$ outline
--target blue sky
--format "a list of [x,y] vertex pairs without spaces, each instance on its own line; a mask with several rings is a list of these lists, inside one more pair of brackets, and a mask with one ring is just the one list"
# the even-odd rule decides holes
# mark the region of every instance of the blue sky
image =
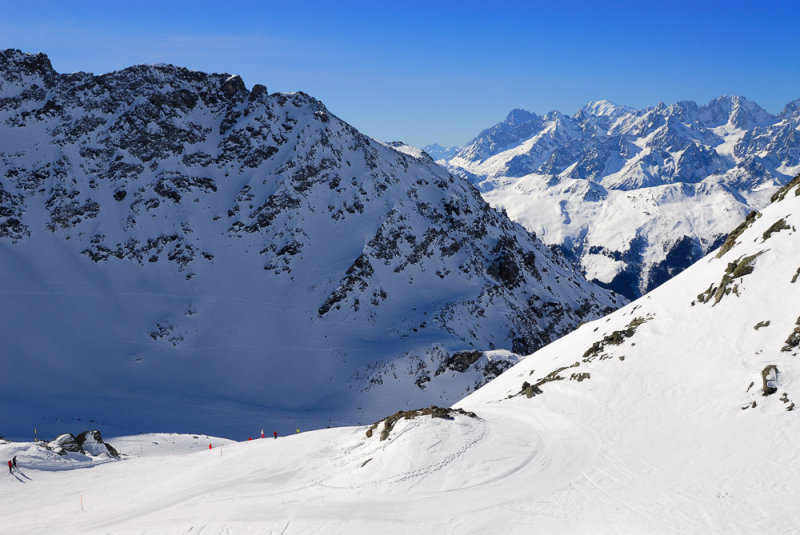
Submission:
[[743,95],[775,114],[800,95],[800,1],[573,1],[417,2],[313,1],[291,0],[251,2],[240,1],[36,2],[0,1],[0,47],[47,53],[58,72],[85,71],[102,73],[139,63],[172,63],[200,70],[241,74],[248,87],[261,82],[271,91],[304,91],[322,100],[331,111],[367,134],[383,140],[401,140],[418,146],[430,143],[461,144],[518,107],[542,114],[555,108],[570,115],[589,100],[605,99],[636,107],[687,100],[703,103],[723,94]]

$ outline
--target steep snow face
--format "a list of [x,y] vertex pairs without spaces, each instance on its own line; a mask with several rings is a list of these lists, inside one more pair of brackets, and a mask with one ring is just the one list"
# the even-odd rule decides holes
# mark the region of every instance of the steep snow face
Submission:
[[520,110],[513,111],[505,121],[481,133],[447,162],[451,170],[475,182],[491,205],[504,208],[510,217],[538,235],[544,242],[560,248],[588,278],[632,298],[653,289],[719,245],[736,220],[767,203],[771,194],[800,171],[800,114],[796,105],[789,104],[781,115],[775,117],[743,97],[721,97],[702,107],[690,101],[635,110],[603,101],[589,103],[570,118],[554,112],[542,117]]
[[[302,93],[270,94],[259,84],[248,90],[239,76],[207,74],[171,66],[138,66],[101,76],[55,73],[46,57],[11,50],[0,53],[0,236],[1,354],[13,372],[2,374],[3,433],[9,436],[52,426],[54,420],[92,419],[107,432],[148,430],[203,431],[227,435],[255,426],[291,429],[370,420],[399,405],[452,401],[506,369],[516,359],[619,303],[611,294],[589,283],[521,227],[489,207],[472,186],[453,176],[418,149],[374,142],[328,112],[320,102]],[[517,353],[482,353],[504,347]]]
[[[800,492],[797,448],[792,447],[800,438],[800,381],[800,234],[800,176],[773,196],[774,201],[760,213],[755,212],[731,233],[724,245],[656,290],[603,319],[591,322],[530,356],[496,380],[455,405],[479,413],[483,407],[525,409],[533,419],[540,414],[558,414],[559,424],[542,435],[574,429],[573,441],[592,440],[600,445],[583,474],[554,494],[556,503],[573,504],[577,518],[602,520],[600,512],[621,504],[622,514],[614,519],[622,525],[648,527],[645,531],[711,532],[748,531],[760,523],[776,531],[800,525],[800,517],[794,504]],[[564,464],[564,469],[588,459],[578,458]],[[558,508],[545,502],[543,513]]]
[[[427,410],[408,420],[398,413],[385,437],[386,423],[378,423],[369,435],[367,426],[320,430],[279,438],[232,443],[197,436],[147,435],[107,439],[122,455],[122,461],[93,460],[93,470],[61,470],[34,445],[0,442],[0,459],[18,455],[21,468],[3,483],[14,490],[14,500],[0,500],[4,528],[14,532],[44,532],[56,525],[68,532],[339,533],[404,533],[419,529],[449,533],[523,533],[538,532],[593,534],[646,533],[792,533],[800,523],[799,418],[800,378],[800,177],[774,197],[776,202],[738,226],[724,246],[641,299],[552,343],[455,405],[463,411]],[[59,468],[74,468],[78,463],[61,462]]]

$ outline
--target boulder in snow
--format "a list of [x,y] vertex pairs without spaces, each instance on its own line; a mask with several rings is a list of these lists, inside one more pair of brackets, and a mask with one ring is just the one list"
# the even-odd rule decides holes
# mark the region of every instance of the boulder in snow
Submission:
[[77,437],[69,433],[61,434],[53,441],[46,443],[45,447],[51,450],[58,455],[65,455],[68,453],[77,453],[86,454],[94,456],[107,455],[114,457],[119,457],[119,453],[111,445],[104,442],[99,431],[93,430],[80,433]]
[[762,369],[762,380],[763,384],[762,388],[765,396],[773,394],[777,391],[778,367],[771,364]]

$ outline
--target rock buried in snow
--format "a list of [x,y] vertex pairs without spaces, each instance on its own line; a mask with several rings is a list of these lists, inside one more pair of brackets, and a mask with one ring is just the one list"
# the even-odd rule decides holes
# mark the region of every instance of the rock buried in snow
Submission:
[[374,423],[366,432],[367,438],[372,437],[374,431],[383,423],[383,427],[380,436],[381,441],[386,440],[394,426],[400,419],[411,419],[429,415],[433,418],[439,418],[453,420],[456,415],[460,415],[472,418],[478,418],[475,413],[460,409],[443,408],[436,406],[408,411],[400,411],[379,421]]
[[104,442],[100,432],[96,430],[86,431],[78,435],[77,440],[85,452],[86,452],[92,455],[100,455],[106,453],[114,457],[118,457],[119,455],[115,448]]
[[100,432],[96,430],[81,432],[77,437],[69,433],[61,434],[54,440],[44,446],[59,455],[65,455],[68,453],[77,453],[86,454],[94,456],[105,455],[109,455],[113,457],[119,457],[119,454],[113,446],[104,442]]
[[717,287],[712,283],[706,291],[697,296],[697,300],[701,303],[707,303],[714,299],[712,306],[718,304],[723,297],[732,293],[739,296],[739,285],[735,283],[735,279],[740,279],[745,276],[751,274],[754,270],[753,262],[766,251],[760,251],[752,255],[740,257],[735,261],[728,264],[721,280]]
[[762,380],[763,384],[762,389],[765,396],[773,394],[777,391],[778,367],[772,364],[765,367],[762,371]]
[[61,435],[52,441],[46,444],[46,447],[59,455],[64,455],[69,452],[76,453],[81,453],[82,451],[81,447],[78,443],[74,435],[66,433]]
[[784,352],[788,352],[800,346],[800,318],[799,316],[795,324],[799,326],[795,328],[786,340],[785,344],[781,350]]

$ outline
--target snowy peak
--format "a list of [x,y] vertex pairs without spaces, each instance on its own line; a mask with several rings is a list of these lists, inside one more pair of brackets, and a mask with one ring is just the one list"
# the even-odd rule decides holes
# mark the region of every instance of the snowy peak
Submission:
[[724,126],[731,128],[748,129],[773,123],[776,121],[776,117],[768,113],[755,103],[740,96],[723,96],[714,99],[705,105],[699,106],[691,101],[682,101],[668,106],[662,103],[652,109],[657,113],[666,118],[675,118],[694,128],[701,128],[712,129]]
[[518,108],[512,110],[507,116],[503,123],[509,126],[519,126],[540,119],[540,117],[534,113]]
[[800,98],[787,104],[784,108],[779,116],[782,119],[787,120],[796,119],[798,114],[800,111]]
[[474,139],[458,151],[454,158],[469,161],[483,161],[491,156],[514,146],[541,131],[543,127],[543,119],[535,114],[517,109],[510,112],[504,121],[482,132]]
[[0,67],[6,75],[3,80],[5,85],[6,83],[19,81],[22,77],[34,77],[42,82],[42,85],[48,85],[56,74],[48,57],[44,53],[32,54],[28,54],[16,49],[8,49],[0,52]]
[[590,115],[598,117],[616,117],[632,111],[632,108],[625,106],[620,106],[604,99],[595,101],[591,101],[580,109],[576,114],[586,115]]
[[[651,290],[719,244],[738,219],[751,210],[761,208],[774,190],[800,172],[800,117],[791,103],[779,118],[771,115],[754,103],[740,96],[723,96],[703,105],[685,101],[637,110],[599,101],[589,103],[571,117],[552,111],[534,122],[506,121],[481,133],[448,162],[449,169],[471,180],[494,206],[500,207],[550,245],[563,250],[587,277],[632,298]],[[525,119],[525,113],[515,110],[512,115]],[[581,185],[586,180],[595,187]]]
[[713,117],[721,123],[723,118],[727,115],[727,124],[739,129],[751,129],[757,126],[761,126],[774,123],[776,118],[764,110],[754,102],[749,101],[743,97],[737,96],[721,97],[712,101],[707,107],[711,112]]

